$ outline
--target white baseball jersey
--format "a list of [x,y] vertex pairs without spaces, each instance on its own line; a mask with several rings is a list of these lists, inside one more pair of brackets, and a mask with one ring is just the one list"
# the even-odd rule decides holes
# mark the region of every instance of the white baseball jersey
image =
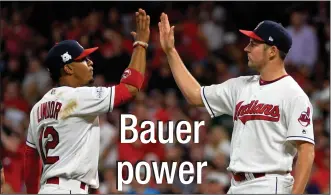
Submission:
[[44,184],[47,179],[57,176],[81,181],[89,185],[93,188],[99,188],[98,171],[98,165],[100,138],[99,120],[98,115],[104,113],[112,111],[114,103],[115,91],[114,87],[83,87],[73,88],[65,86],[54,88],[47,92],[44,96],[32,109],[30,115],[30,122],[26,145],[37,149],[43,161],[43,170],[40,184]]
[[289,141],[298,140],[306,141],[314,144],[314,137],[312,119],[313,109],[308,97],[293,78],[289,76],[282,77],[272,83],[260,81],[260,76],[244,76],[231,79],[221,84],[201,87],[201,95],[205,106],[212,117],[216,117],[225,114],[233,116],[234,125],[231,143],[230,164],[227,170],[235,172],[249,172],[253,173],[279,171],[291,171],[292,167],[293,159],[297,152],[295,146]]

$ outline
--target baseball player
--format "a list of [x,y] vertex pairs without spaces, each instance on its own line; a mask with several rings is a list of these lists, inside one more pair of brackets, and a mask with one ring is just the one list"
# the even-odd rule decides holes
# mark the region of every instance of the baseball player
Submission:
[[[174,26],[170,27],[167,15],[162,13],[159,25],[161,46],[166,54],[176,82],[189,103],[196,106],[205,106],[212,118],[225,114],[233,116],[234,125],[231,143],[230,163],[227,170],[233,173],[229,194],[256,193],[284,193],[303,194],[311,171],[314,155],[314,139],[312,119],[312,106],[307,96],[294,79],[286,73],[284,66],[284,59],[291,46],[291,37],[281,25],[272,21],[263,21],[253,31],[239,30],[250,38],[250,42],[244,50],[248,56],[248,66],[258,71],[261,75],[246,76],[230,79],[223,83],[215,85],[201,87],[185,67],[174,46]],[[298,153],[297,162],[295,166],[295,177],[291,175],[293,159]]]
[[[86,57],[98,48],[84,49],[79,43],[73,40],[65,40],[55,45],[49,52],[46,59],[46,64],[51,74],[52,79],[58,82],[59,86],[48,91],[41,100],[35,104],[30,113],[30,121],[26,145],[24,172],[27,193],[56,194],[87,194],[91,188],[95,189],[99,187],[98,172],[98,166],[100,134],[99,121],[98,115],[112,111],[114,107],[126,102],[136,95],[143,83],[146,64],[146,49],[148,45],[150,31],[149,27],[150,23],[150,18],[144,10],[140,9],[136,14],[136,22],[137,28],[136,32],[131,32],[135,39],[134,48],[130,64],[128,68],[124,71],[120,84],[112,87],[92,87],[88,86],[93,82],[93,62]],[[38,173],[40,169],[39,164],[39,155],[42,160],[42,171],[40,183],[41,187],[39,191],[39,178]]]

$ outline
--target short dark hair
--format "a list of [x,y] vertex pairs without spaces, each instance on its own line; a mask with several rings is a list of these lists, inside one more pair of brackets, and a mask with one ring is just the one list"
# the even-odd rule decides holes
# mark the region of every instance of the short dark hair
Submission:
[[[279,57],[282,58],[280,59],[284,61],[287,55],[286,53],[278,49],[279,53]],[[271,47],[272,46],[265,43],[264,46],[265,51],[267,48]]]
[[63,74],[63,70],[64,72],[63,68],[62,68],[55,70],[50,70],[49,68],[49,73],[51,78],[54,83],[58,83],[60,79],[60,78]]

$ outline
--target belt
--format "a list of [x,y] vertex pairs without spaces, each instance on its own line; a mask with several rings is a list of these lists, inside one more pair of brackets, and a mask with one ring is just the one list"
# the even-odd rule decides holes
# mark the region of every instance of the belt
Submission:
[[[53,177],[51,178],[50,178],[46,180],[46,184],[59,184],[60,183],[59,180],[60,180],[59,177]],[[80,182],[80,188],[84,190],[86,189],[87,184],[83,182]]]
[[276,172],[260,173],[246,173],[242,172],[234,173],[233,171],[233,177],[235,181],[239,182],[243,181],[250,180],[257,178],[263,177],[267,174],[287,174],[291,172],[288,171],[286,172]]

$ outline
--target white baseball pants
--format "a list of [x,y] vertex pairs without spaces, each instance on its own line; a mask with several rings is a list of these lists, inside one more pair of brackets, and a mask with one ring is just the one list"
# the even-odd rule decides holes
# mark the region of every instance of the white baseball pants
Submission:
[[294,181],[294,180],[293,176],[289,173],[285,175],[273,174],[266,174],[266,176],[240,182],[236,181],[232,178],[231,181],[231,186],[227,194],[291,194],[292,189]]
[[88,188],[86,185],[85,189],[82,189],[81,186],[81,182],[77,180],[59,178],[59,184],[42,184],[38,194],[88,194]]

